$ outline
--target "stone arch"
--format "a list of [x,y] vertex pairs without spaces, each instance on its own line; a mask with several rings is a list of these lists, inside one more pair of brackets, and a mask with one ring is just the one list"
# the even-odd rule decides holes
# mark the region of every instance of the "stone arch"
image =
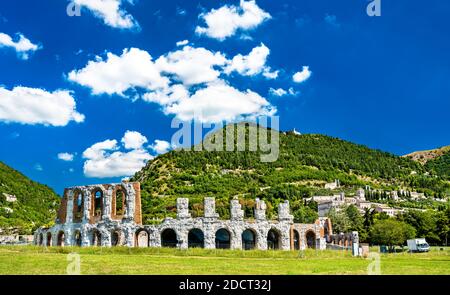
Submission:
[[169,228],[165,228],[161,233],[161,246],[164,247],[173,248],[177,247],[178,243],[178,238],[177,234],[174,229]]
[[47,241],[46,245],[50,247],[51,245],[52,247],[52,234],[51,232],[47,232]]
[[316,235],[314,231],[312,230],[308,230],[305,235],[306,244],[307,248],[312,248],[313,250],[316,246]]
[[74,223],[78,223],[82,221],[83,217],[84,205],[85,199],[83,194],[81,190],[77,189],[74,191],[73,206],[73,221]]
[[116,229],[111,232],[111,246],[123,246],[124,244],[124,236],[123,232],[119,229]]
[[57,235],[57,246],[62,247],[64,247],[65,238],[65,234],[64,231],[59,231]]
[[281,233],[276,229],[272,228],[268,231],[267,236],[267,248],[275,250],[276,249],[280,249],[281,247]]
[[91,207],[92,216],[96,218],[96,220],[101,220],[102,214],[103,216],[104,198],[104,190],[99,187],[97,187],[92,190],[92,209]]
[[127,198],[126,189],[121,185],[117,185],[119,186],[116,186],[113,193],[112,210],[112,216],[116,219],[122,219],[125,214],[127,205],[126,198]]
[[149,247],[150,242],[149,239],[150,236],[146,229],[140,229],[136,231],[135,238],[136,236],[135,245],[137,247]]
[[300,250],[300,235],[298,231],[294,229],[293,232],[293,249],[296,250]]
[[95,230],[92,230],[90,239],[91,245],[92,246],[101,246],[102,239],[102,235],[100,231],[97,229],[93,229]]
[[80,230],[76,230],[74,233],[73,238],[73,245],[76,246],[81,247],[82,245],[82,236]]
[[204,248],[205,241],[204,236],[204,234],[202,230],[197,228],[192,228],[188,233],[188,248]]
[[256,231],[250,228],[248,228],[242,232],[242,248],[245,250],[251,250],[256,248],[257,240],[257,235]]
[[217,230],[215,234],[215,248],[218,249],[230,249],[231,247],[231,234],[229,230],[225,228],[221,228]]

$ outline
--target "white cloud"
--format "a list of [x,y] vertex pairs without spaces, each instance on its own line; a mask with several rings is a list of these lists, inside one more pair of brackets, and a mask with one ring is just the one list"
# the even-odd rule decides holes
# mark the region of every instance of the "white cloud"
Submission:
[[275,96],[279,96],[279,97],[283,96],[287,94],[287,91],[281,88],[276,89],[272,88],[270,88],[269,91],[270,94]]
[[177,41],[176,46],[184,46],[188,44],[190,42],[187,40],[183,40],[178,42]]
[[134,131],[126,131],[125,135],[124,136],[121,141],[125,148],[128,149],[141,149],[144,144],[148,142],[147,138],[138,132]]
[[74,154],[68,153],[59,153],[57,156],[59,160],[70,162],[74,160]]
[[43,171],[44,170],[41,164],[40,163],[36,163],[34,166],[34,169],[38,171]]
[[29,58],[29,54],[36,51],[41,48],[39,45],[34,44],[22,34],[17,34],[18,38],[18,41],[16,38],[16,41],[10,36],[4,33],[0,33],[0,48],[3,47],[13,48],[17,53],[17,54],[21,59],[26,60]]
[[158,154],[163,154],[168,152],[172,147],[170,143],[166,141],[162,140],[155,140],[154,144],[149,147]]
[[220,76],[220,71],[214,67],[225,65],[226,61],[227,61],[224,55],[219,52],[218,53],[214,53],[204,48],[194,48],[186,45],[182,50],[179,50],[160,57],[156,62],[156,64],[161,71],[166,73],[175,75],[177,79],[184,83],[186,85],[194,85],[214,81]]
[[123,144],[123,148],[132,150],[126,152],[120,151],[117,140],[107,140],[94,144],[83,152],[83,156],[86,160],[84,164],[84,172],[85,176],[98,178],[117,177],[124,177],[131,176],[145,166],[147,161],[153,159],[153,156],[148,153],[142,146],[138,147],[143,138],[147,139],[138,132],[131,131],[127,131],[121,141]]
[[298,95],[298,92],[294,90],[294,88],[290,87],[287,91],[281,88],[276,89],[272,88],[269,89],[269,94],[273,96],[277,96],[279,97],[287,95],[295,96]]
[[309,69],[309,66],[303,66],[303,68],[301,72],[298,72],[293,75],[293,81],[297,83],[301,83],[309,79],[312,73]]
[[233,87],[228,85],[223,80],[218,80],[204,88],[197,90],[193,95],[188,98],[182,99],[175,103],[165,107],[165,114],[175,114],[180,120],[187,121],[194,119],[201,122],[218,122],[224,120],[231,121],[247,117],[252,117],[260,115],[273,115],[276,111],[275,107],[271,106],[267,100],[251,90],[247,90],[243,92]]
[[139,25],[136,20],[121,7],[124,2],[131,4],[135,2],[132,0],[73,0],[75,4],[86,8],[92,12],[95,16],[102,19],[106,25],[110,26],[114,28],[127,29],[139,28]]
[[241,0],[239,7],[233,5],[229,6],[226,5],[218,9],[213,9],[209,12],[198,16],[205,21],[206,27],[197,26],[196,33],[200,35],[206,35],[209,37],[217,39],[222,41],[228,37],[232,36],[239,30],[247,30],[254,29],[263,22],[271,18],[271,15],[263,10],[257,5],[255,0],[247,1]]
[[0,86],[0,121],[9,122],[16,122],[24,124],[39,124],[55,126],[66,126],[71,120],[79,123],[83,122],[85,117],[76,111],[76,103],[70,91],[64,90],[57,90],[53,92],[47,92],[46,90],[26,87],[16,87],[11,91]]
[[324,16],[324,21],[331,26],[338,29],[341,25],[338,23],[337,18],[335,15],[330,15],[326,14],[325,18]]
[[267,57],[270,55],[270,51],[268,47],[261,43],[261,45],[252,49],[252,50],[248,55],[244,56],[240,54],[236,55],[231,61],[229,61],[227,66],[224,70],[225,74],[229,74],[234,71],[235,71],[242,75],[247,76],[251,76],[259,74],[264,71],[264,76],[268,78],[275,78],[278,76],[278,72],[271,72],[270,67],[266,66]]
[[117,94],[123,96],[125,91],[131,88],[139,87],[154,90],[167,87],[169,82],[168,78],[161,76],[160,71],[153,62],[151,56],[148,52],[135,48],[124,49],[122,55],[118,56],[108,52],[106,61],[97,56],[97,61],[89,61],[86,67],[80,70],[75,70],[69,73],[68,78],[72,81],[84,86],[92,89],[93,94]]

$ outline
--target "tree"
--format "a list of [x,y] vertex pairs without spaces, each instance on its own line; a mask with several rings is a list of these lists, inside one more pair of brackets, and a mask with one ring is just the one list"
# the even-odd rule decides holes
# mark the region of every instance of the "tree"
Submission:
[[392,252],[395,246],[399,245],[403,246],[407,239],[414,238],[416,233],[415,229],[410,225],[404,222],[399,221],[392,219],[385,219],[376,221],[370,232],[371,241],[376,244],[389,246],[390,251]]
[[351,226],[351,222],[344,210],[337,211],[335,210],[337,209],[333,208],[328,212],[328,217],[331,219],[334,231],[334,232],[339,233],[343,233],[348,232]]

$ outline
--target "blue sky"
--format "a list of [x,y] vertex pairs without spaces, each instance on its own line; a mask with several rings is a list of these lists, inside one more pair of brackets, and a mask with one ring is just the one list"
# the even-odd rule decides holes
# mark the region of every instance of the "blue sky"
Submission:
[[211,121],[274,113],[280,117],[281,130],[296,129],[303,133],[318,133],[338,137],[400,155],[417,150],[428,149],[450,144],[449,120],[450,100],[450,3],[446,1],[382,1],[381,17],[369,17],[366,12],[367,1],[304,0],[256,1],[145,1],[107,0],[107,6],[99,0],[74,0],[81,6],[81,16],[68,17],[66,0],[40,1],[17,0],[0,2],[0,160],[38,181],[49,185],[59,193],[67,186],[117,181],[146,160],[166,150],[174,130],[169,127],[173,118],[195,118],[191,111],[201,109],[207,114],[200,120]]

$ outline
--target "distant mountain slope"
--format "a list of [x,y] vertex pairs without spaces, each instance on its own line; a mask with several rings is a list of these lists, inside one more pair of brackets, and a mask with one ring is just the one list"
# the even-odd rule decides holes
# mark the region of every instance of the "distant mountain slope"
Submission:
[[[175,198],[181,196],[191,198],[193,202],[200,202],[204,196],[214,196],[225,210],[221,214],[227,214],[226,209],[230,197],[241,194],[250,199],[258,196],[265,199],[269,204],[268,213],[273,212],[280,200],[288,198],[301,208],[302,198],[316,192],[331,193],[323,189],[325,183],[339,179],[344,188],[355,188],[368,185],[389,190],[401,187],[411,187],[434,191],[444,191],[448,189],[448,184],[435,177],[428,176],[426,167],[410,159],[373,149],[336,138],[314,134],[299,135],[292,132],[280,133],[280,154],[278,160],[272,163],[264,163],[260,161],[260,152],[228,152],[188,151],[176,150],[160,156],[150,162],[131,179],[141,182],[144,217],[148,222],[150,218],[174,214],[175,210]],[[201,212],[202,208],[201,204],[191,210]]]
[[450,181],[450,151],[438,157],[433,159],[426,162],[425,166],[428,170],[432,171],[437,174],[440,175],[447,177]]
[[436,149],[429,150],[423,151],[419,151],[408,154],[404,156],[413,160],[421,163],[424,164],[431,160],[435,159],[439,157],[449,153],[450,151],[450,146],[446,146]]
[[57,194],[53,190],[46,186],[33,181],[17,171],[0,162],[0,229],[3,233],[16,232],[23,234],[30,234],[38,227],[52,222],[56,216],[56,209],[59,205],[60,200]]

